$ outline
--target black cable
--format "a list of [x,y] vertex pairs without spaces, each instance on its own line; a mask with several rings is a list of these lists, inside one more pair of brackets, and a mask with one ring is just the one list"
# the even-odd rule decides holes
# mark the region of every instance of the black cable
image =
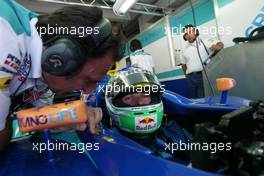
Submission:
[[[201,62],[203,69],[203,70],[205,74],[205,76],[209,84],[210,89],[212,96],[215,96],[214,90],[213,89],[212,84],[208,76],[206,69],[202,60],[201,55],[199,49],[197,38],[197,36],[195,40],[196,42],[196,47],[200,62]],[[192,14],[195,28],[197,26],[195,14],[194,8],[191,0],[189,0],[190,6],[191,6]]]

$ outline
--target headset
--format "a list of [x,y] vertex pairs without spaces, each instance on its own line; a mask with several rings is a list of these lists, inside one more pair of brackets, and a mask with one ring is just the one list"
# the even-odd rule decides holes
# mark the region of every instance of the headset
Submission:
[[83,39],[90,44],[91,47],[88,48],[83,46],[78,40],[79,36],[56,36],[43,43],[45,44],[43,45],[48,47],[43,51],[41,60],[41,64],[43,71],[55,76],[68,76],[74,73],[80,69],[87,60],[89,54],[96,49],[106,41],[112,34],[112,26],[110,20],[103,18],[94,26],[99,28],[99,34],[92,34],[84,36]]
[[[195,29],[195,33],[198,38],[199,34],[199,31],[194,25],[190,24],[187,25],[186,24],[183,30],[185,31],[187,28],[194,28]],[[184,41],[187,41],[186,37],[187,33],[186,32],[183,36]]]

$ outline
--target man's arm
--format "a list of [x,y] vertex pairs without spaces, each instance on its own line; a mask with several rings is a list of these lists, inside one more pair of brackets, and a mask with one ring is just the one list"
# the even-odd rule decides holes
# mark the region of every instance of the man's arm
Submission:
[[2,80],[2,82],[0,82],[0,121],[0,152],[4,150],[7,145],[8,144],[11,137],[12,127],[11,122],[12,124],[12,120],[8,118],[9,110],[11,103],[10,97],[9,97],[6,89],[8,88],[3,81],[3,80],[7,80],[8,81],[10,79],[5,79],[5,77],[1,76],[1,70],[0,73],[0,80]]
[[181,64],[184,74],[186,75],[187,65],[185,64]]
[[12,128],[11,123],[11,119],[8,118],[9,111],[11,104],[10,93],[9,91],[10,83],[13,78],[13,76],[17,74],[17,72],[16,68],[19,68],[19,65],[21,61],[19,60],[20,56],[19,50],[17,48],[18,42],[11,42],[10,44],[10,41],[15,41],[18,39],[14,37],[14,33],[12,30],[11,26],[7,25],[9,23],[7,23],[2,20],[0,22],[0,39],[1,37],[0,46],[0,151],[3,151],[4,149],[7,145],[8,144],[11,137]]
[[187,67],[187,63],[186,65],[188,58],[186,51],[184,51],[181,59],[181,64],[180,64],[182,67],[182,69],[185,75],[186,75]]
[[12,135],[12,120],[8,119],[6,123],[5,128],[1,131],[0,132],[0,153],[3,152],[7,145],[8,145]]

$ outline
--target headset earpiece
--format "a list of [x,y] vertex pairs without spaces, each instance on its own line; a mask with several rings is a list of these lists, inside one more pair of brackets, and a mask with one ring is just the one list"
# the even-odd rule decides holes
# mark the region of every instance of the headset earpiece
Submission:
[[42,69],[50,74],[57,76],[67,76],[77,71],[80,66],[85,59],[84,57],[87,56],[82,52],[82,48],[79,43],[75,41],[72,39],[63,38],[55,41],[53,44],[43,51],[42,56]]
[[183,40],[186,41],[187,41],[186,37],[187,33],[186,32],[183,36]]
[[94,34],[88,35],[84,37],[86,42],[90,43],[91,48],[83,47],[78,41],[78,37],[70,36],[56,36],[43,43],[48,46],[43,52],[41,62],[43,71],[55,76],[68,76],[72,74],[80,69],[86,61],[90,51],[91,52],[102,44],[111,36],[112,32],[112,26],[110,20],[103,18],[94,26],[98,27],[100,34]]
[[195,27],[196,32],[196,36],[197,36],[201,35],[199,34],[199,30],[196,28]]

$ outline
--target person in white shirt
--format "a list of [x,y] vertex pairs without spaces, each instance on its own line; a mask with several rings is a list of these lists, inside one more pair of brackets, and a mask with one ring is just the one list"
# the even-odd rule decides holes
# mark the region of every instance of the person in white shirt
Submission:
[[[199,98],[204,97],[203,77],[202,73],[203,69],[202,62],[203,64],[208,57],[211,52],[217,52],[221,50],[224,46],[222,42],[216,42],[218,43],[212,45],[208,44],[208,42],[202,40],[199,36],[199,30],[195,28],[195,26],[190,24],[185,26],[184,30],[185,32],[183,36],[183,39],[188,42],[183,54],[182,67],[187,78],[187,80],[190,90],[191,98]],[[196,41],[197,41],[201,58],[200,60],[198,53],[196,46]]]
[[131,66],[134,67],[138,67],[149,71],[153,73],[155,73],[155,67],[152,56],[144,51],[142,48],[142,45],[140,41],[136,39],[135,39],[131,41],[130,45],[130,49],[132,52],[132,54],[130,56]]
[[[52,13],[42,16],[38,16],[14,1],[6,0],[1,0],[0,3],[0,98],[0,152],[4,150],[10,140],[12,129],[10,115],[23,105],[28,104],[35,106],[41,106],[51,104],[53,100],[53,92],[58,94],[76,90],[80,90],[87,94],[91,92],[96,86],[96,82],[98,82],[104,77],[115,61],[119,59],[117,55],[120,49],[119,40],[112,35],[110,22],[105,23],[103,32],[108,31],[107,35],[101,34],[94,36],[79,37],[68,35],[61,36],[55,33],[51,34],[47,32],[40,35],[41,30],[49,25],[55,27],[71,28],[86,27],[98,27],[100,33],[100,21],[108,21],[102,17],[102,10],[95,8],[76,6],[67,6]],[[87,123],[80,124],[74,129],[83,130],[88,127],[91,133],[95,133],[95,128],[101,119],[98,115],[100,112],[92,108],[86,108],[90,115],[87,119]]]

